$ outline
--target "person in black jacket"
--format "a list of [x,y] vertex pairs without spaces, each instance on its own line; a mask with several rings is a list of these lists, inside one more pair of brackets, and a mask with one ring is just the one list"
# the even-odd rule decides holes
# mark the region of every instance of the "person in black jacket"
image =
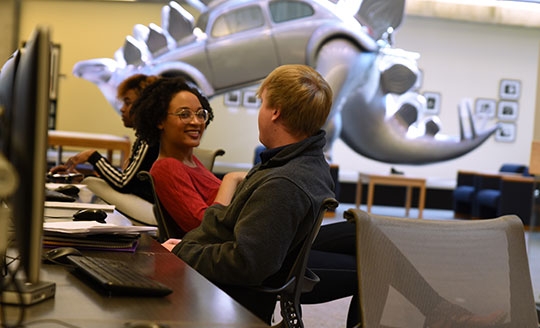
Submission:
[[[284,65],[273,71],[261,85],[258,94],[262,101],[258,119],[259,139],[267,149],[262,155],[262,162],[251,170],[237,188],[231,200],[223,202],[217,196],[214,204],[206,209],[200,226],[187,233],[181,241],[172,239],[162,244],[265,321],[269,322],[275,306],[275,295],[255,295],[246,287],[259,285],[278,274],[286,258],[305,237],[315,220],[319,208],[325,198],[334,197],[334,183],[322,149],[326,143],[325,132],[321,129],[329,114],[332,102],[332,90],[326,81],[313,69],[304,65]],[[183,108],[184,104],[178,103],[170,107]],[[167,120],[177,119],[168,115]]]

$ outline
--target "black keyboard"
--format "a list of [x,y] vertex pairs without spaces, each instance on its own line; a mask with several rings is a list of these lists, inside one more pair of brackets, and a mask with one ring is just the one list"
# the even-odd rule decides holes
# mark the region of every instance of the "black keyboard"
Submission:
[[164,296],[169,294],[173,291],[168,287],[138,272],[131,268],[125,263],[121,261],[101,258],[97,257],[79,256],[68,256],[69,261],[76,267],[76,273],[80,274],[84,277],[99,285],[104,292],[110,295],[150,296]]

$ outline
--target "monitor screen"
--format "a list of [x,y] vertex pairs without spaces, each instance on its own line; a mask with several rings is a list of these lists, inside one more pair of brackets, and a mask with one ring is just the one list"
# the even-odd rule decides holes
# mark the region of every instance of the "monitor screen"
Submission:
[[[47,168],[46,158],[47,146],[50,76],[50,66],[51,42],[49,29],[39,25],[32,33],[21,52],[15,75],[12,107],[10,151],[7,157],[13,166],[19,178],[19,184],[12,196],[9,203],[12,215],[15,234],[15,245],[17,249],[21,265],[24,271],[25,287],[40,286],[44,284],[40,279],[44,209],[44,201],[45,179]],[[21,301],[26,304],[37,302],[54,295],[54,285],[46,284],[45,290],[34,293],[30,292],[25,295],[28,299]]]

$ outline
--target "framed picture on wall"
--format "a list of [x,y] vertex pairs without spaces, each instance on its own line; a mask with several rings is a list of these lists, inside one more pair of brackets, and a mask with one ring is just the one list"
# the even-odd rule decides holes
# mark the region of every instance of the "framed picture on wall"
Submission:
[[432,92],[426,92],[423,94],[426,100],[426,102],[425,113],[434,115],[439,113],[440,109],[441,96],[440,93]]
[[500,123],[498,128],[495,133],[495,140],[499,142],[513,142],[515,141],[516,129],[516,125],[513,123]]
[[248,90],[243,92],[243,106],[247,108],[258,108],[260,105],[260,99],[257,98],[255,90]]
[[515,100],[519,99],[520,95],[521,83],[519,80],[503,79],[502,79],[500,83],[500,86],[499,95],[501,99],[514,100]]
[[233,92],[229,92],[224,95],[224,104],[229,107],[236,107],[240,106],[241,102],[241,92],[239,91],[231,91]]
[[513,101],[499,101],[498,107],[498,111],[497,111],[499,119],[505,121],[512,121],[516,120],[518,113],[518,103]]
[[58,90],[58,83],[60,76],[59,68],[60,64],[60,56],[61,48],[60,44],[53,44],[51,50],[51,67],[50,100],[57,100]]
[[475,114],[483,116],[487,118],[493,118],[495,117],[496,109],[496,100],[494,99],[478,98],[477,100],[476,98],[475,109]]

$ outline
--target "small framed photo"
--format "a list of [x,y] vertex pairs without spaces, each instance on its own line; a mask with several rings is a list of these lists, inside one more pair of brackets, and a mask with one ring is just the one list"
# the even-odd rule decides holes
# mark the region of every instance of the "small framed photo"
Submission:
[[260,99],[256,96],[256,91],[252,90],[248,90],[243,92],[243,106],[247,108],[257,108],[259,107],[261,103]]
[[499,119],[505,121],[515,121],[518,115],[518,103],[513,101],[499,101],[497,114]]
[[476,98],[475,109],[475,114],[486,117],[487,118],[493,118],[495,117],[496,109],[496,100],[492,99],[478,98],[477,100]]
[[52,101],[57,100],[58,88],[58,84],[60,76],[60,56],[61,48],[60,44],[53,44],[51,50],[51,70],[50,75],[51,73],[50,89],[49,96]]
[[426,102],[425,113],[434,115],[439,113],[440,109],[441,97],[440,93],[432,92],[426,92],[423,94],[426,100]]
[[513,123],[499,123],[499,128],[496,130],[495,135],[495,140],[499,142],[513,142],[515,141],[516,129],[516,125]]
[[511,100],[515,100],[519,99],[520,96],[521,82],[518,80],[503,79],[502,81],[501,79],[500,86],[499,95],[501,99]]
[[239,91],[231,91],[233,92],[229,92],[224,95],[224,104],[229,107],[239,107],[241,103],[242,98],[241,96],[241,92]]

